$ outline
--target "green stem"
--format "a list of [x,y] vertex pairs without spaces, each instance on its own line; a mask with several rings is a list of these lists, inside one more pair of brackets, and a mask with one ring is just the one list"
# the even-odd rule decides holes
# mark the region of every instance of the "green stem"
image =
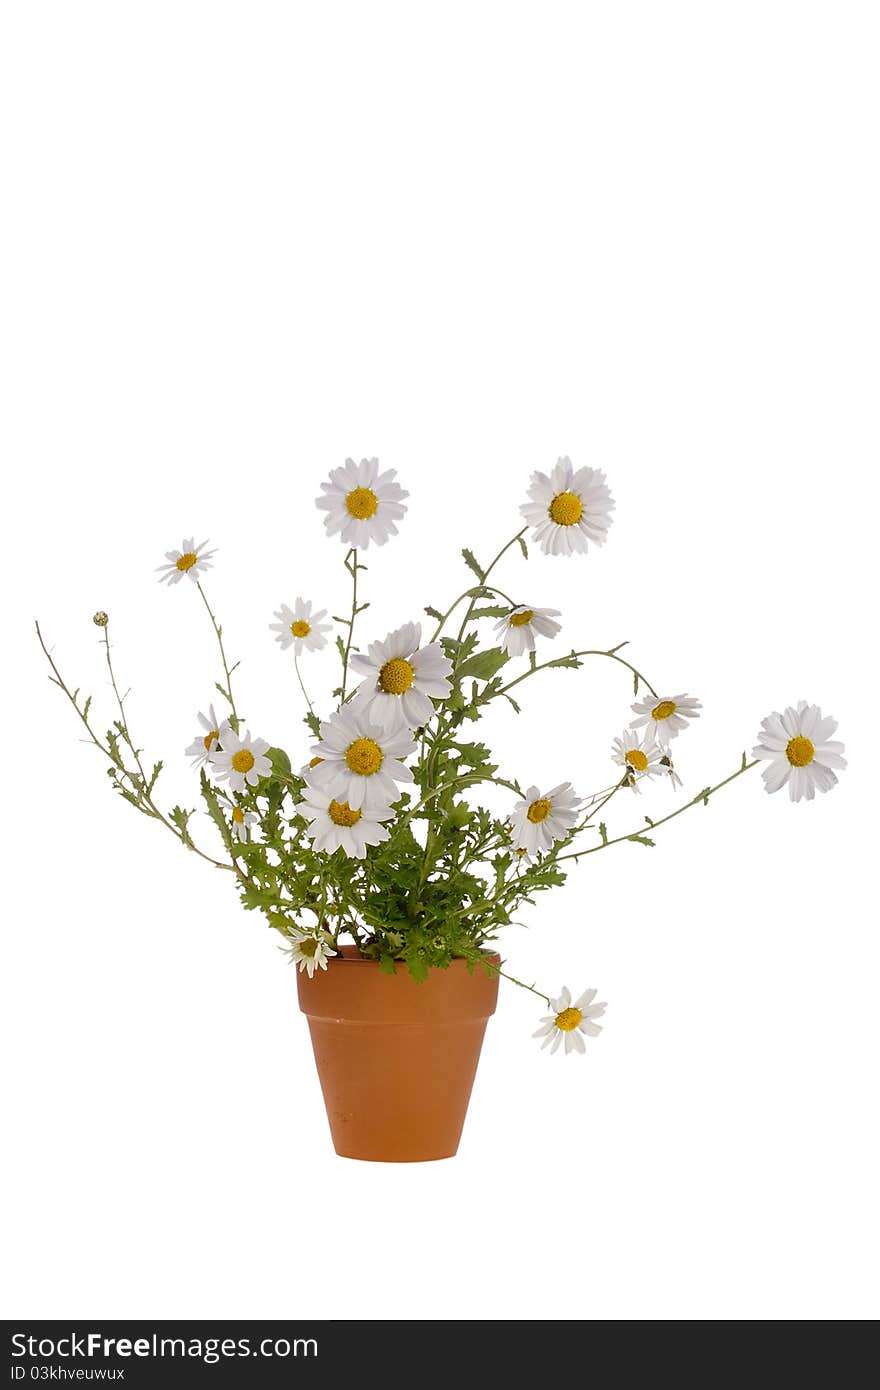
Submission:
[[634,831],[604,841],[600,844],[588,849],[581,850],[558,856],[556,862],[579,858],[599,851],[618,843],[632,839],[634,835],[643,835],[674,819],[697,804],[708,804],[708,798],[716,792],[733,781],[758,764],[758,760],[746,761],[745,757],[742,766],[735,772],[714,786],[705,789],[694,798],[676,810],[648,825],[642,825]]
[[165,817],[147,790],[148,781],[130,735],[122,701],[119,695],[111,660],[106,626],[103,631],[103,637],[112,685],[120,711],[120,722],[126,743],[133,753],[138,771],[134,773],[119,764],[109,747],[103,743],[92,728],[87,716],[66,684],[59,669],[46,645],[38,622],[34,622],[39,642],[53,673],[53,681],[65,694],[85,728],[92,743],[128,781],[136,799],[142,803],[139,809],[152,818],[159,820],[175,837],[181,844],[214,867],[233,872],[242,877],[241,872],[237,865],[218,861],[198,847],[189,835],[185,837],[182,831]]
[[353,584],[351,618],[348,622],[348,633],[342,660],[343,670],[341,689],[340,705],[345,704],[348,673],[348,666],[353,637],[354,626],[358,611],[358,582],[357,577],[359,567],[356,548],[351,548],[345,558],[345,565],[352,577]]
[[[446,622],[453,612],[464,599],[469,597],[474,598],[470,588],[461,593],[442,616],[430,639],[434,643],[440,635]],[[518,606],[515,600],[510,597],[506,592],[493,585],[483,585],[487,595],[493,594],[503,599],[512,609]]]
[[486,960],[484,968],[494,971],[497,976],[503,977],[519,987],[528,991],[545,1001],[549,1008],[554,1009],[553,1002],[550,997],[533,986],[526,983],[506,972],[498,965],[494,961]]
[[294,662],[296,675],[303,695],[311,713],[314,714],[314,707],[305,687],[299,665],[299,654],[295,645],[294,652]]
[[[486,570],[482,572],[481,585],[485,586],[485,581],[507,551],[523,537],[529,527],[524,527],[507,542],[496,555]],[[458,634],[458,642],[462,640],[463,635],[478,599],[475,595],[471,600]]]
[[[573,651],[570,656],[578,658],[589,656],[602,656],[613,660],[625,667],[643,683],[654,697],[658,694],[645,676],[630,663],[616,654],[620,646],[625,645],[620,643],[618,647],[608,650],[600,650],[596,649]],[[541,663],[536,663],[518,677],[496,691],[491,698],[506,695],[509,691],[536,672],[553,667],[558,664],[559,658],[555,658]]]
[[207,611],[217,639],[227,687],[221,689],[230,706],[236,732],[238,732],[239,720],[232,691],[231,676],[236,666],[229,667],[225,651],[222,634],[222,628],[218,623],[200,581],[197,581],[197,588]]

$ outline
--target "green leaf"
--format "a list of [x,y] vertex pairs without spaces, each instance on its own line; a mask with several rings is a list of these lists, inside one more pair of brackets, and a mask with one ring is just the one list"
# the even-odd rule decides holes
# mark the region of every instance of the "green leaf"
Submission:
[[406,958],[407,970],[416,984],[424,983],[429,977],[430,969],[428,962],[427,964],[421,954],[414,954]]
[[427,615],[441,622],[444,616],[436,609],[430,606],[425,606],[424,611]]
[[489,680],[509,659],[508,655],[502,648],[494,648],[475,654],[464,661],[456,670],[456,675],[461,678],[470,677],[482,680]]
[[572,669],[579,669],[583,664],[574,651],[565,656],[557,658],[545,664],[549,667],[566,667]]
[[529,556],[528,548],[524,539],[522,536],[517,538],[524,558],[528,560]]
[[504,605],[498,605],[494,606],[488,606],[474,610],[471,615],[472,619],[488,617],[506,617],[510,610],[508,606]]
[[379,964],[380,972],[385,974],[392,975],[396,975],[396,964],[395,960],[390,954],[382,953],[379,957]]
[[291,762],[289,757],[283,749],[275,747],[270,747],[266,754],[272,765],[273,772],[286,777],[291,775]]
[[634,696],[638,696],[639,686],[639,677],[638,673],[634,673],[634,683],[633,690]]
[[603,845],[607,845],[608,841],[607,827],[603,821],[598,827],[599,832]]
[[655,842],[651,839],[645,836],[637,834],[632,834],[627,837],[628,840],[648,846],[653,847],[655,846]]
[[485,577],[484,572],[479,565],[471,551],[467,548],[463,548],[461,553],[465,562],[482,584]]
[[307,725],[316,738],[320,738],[320,721],[318,717],[314,712],[310,711],[304,718],[303,722]]
[[189,847],[193,847],[193,842],[188,830],[188,822],[195,811],[188,811],[178,805],[170,811],[169,815],[172,822],[181,833],[183,843]]

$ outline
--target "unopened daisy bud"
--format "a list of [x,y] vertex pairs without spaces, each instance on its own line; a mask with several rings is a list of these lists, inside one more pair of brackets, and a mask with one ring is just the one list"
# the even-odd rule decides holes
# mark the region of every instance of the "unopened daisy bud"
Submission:
[[95,625],[102,628],[106,628],[109,622],[109,616],[104,610],[98,610],[93,616],[92,620]]

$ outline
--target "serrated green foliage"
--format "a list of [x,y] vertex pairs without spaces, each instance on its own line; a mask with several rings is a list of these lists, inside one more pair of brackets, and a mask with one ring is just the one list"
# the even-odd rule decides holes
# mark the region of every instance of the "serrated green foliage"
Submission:
[[482,584],[485,576],[484,572],[469,549],[463,548],[461,552],[463,558],[468,566]]

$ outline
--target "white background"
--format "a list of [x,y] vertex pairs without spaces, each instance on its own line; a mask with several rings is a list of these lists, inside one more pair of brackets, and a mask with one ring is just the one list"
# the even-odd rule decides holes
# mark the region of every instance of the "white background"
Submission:
[[[877,15],[871,4],[167,4],[8,5],[1,33],[5,643],[3,1016],[8,1130],[3,1152],[8,1316],[355,1316],[375,1318],[793,1319],[874,1317],[877,1231],[876,626],[871,594],[877,531]],[[510,557],[503,580],[527,601],[564,610],[564,642],[606,647],[623,640],[655,684],[699,694],[705,715],[675,748],[690,793],[734,769],[765,713],[804,696],[838,716],[851,765],[832,795],[796,806],[764,794],[756,771],[660,832],[656,850],[627,844],[591,858],[503,939],[510,968],[549,987],[596,985],[609,1003],[605,1031],[582,1058],[539,1053],[534,998],[507,987],[488,1035],[459,1158],[430,1166],[365,1166],[334,1157],[291,973],[259,916],[243,914],[228,883],[112,797],[101,762],[46,676],[30,625],[38,614],[65,672],[112,715],[92,610],[107,607],[131,721],[149,753],[166,756],[165,802],[196,797],[183,751],[218,674],[212,634],[191,588],[159,589],[152,568],[192,531],[220,546],[208,590],[224,621],[250,726],[303,759],[307,746],[291,669],[267,632],[273,608],[301,593],[337,611],[347,602],[341,544],[325,540],[313,501],[321,478],[347,455],[377,454],[412,494],[400,538],[368,557],[366,640],[464,588],[460,546],[487,557],[515,530],[529,475],[562,455],[606,469],[618,506],[607,548],[573,560]],[[510,773],[548,785],[570,777],[582,792],[608,779],[608,743],[628,719],[627,674],[602,662],[535,678],[523,717],[502,711],[483,727]],[[674,804],[665,787],[624,803],[611,823],[621,831]],[[336,676],[330,651],[306,663],[323,697]]]

